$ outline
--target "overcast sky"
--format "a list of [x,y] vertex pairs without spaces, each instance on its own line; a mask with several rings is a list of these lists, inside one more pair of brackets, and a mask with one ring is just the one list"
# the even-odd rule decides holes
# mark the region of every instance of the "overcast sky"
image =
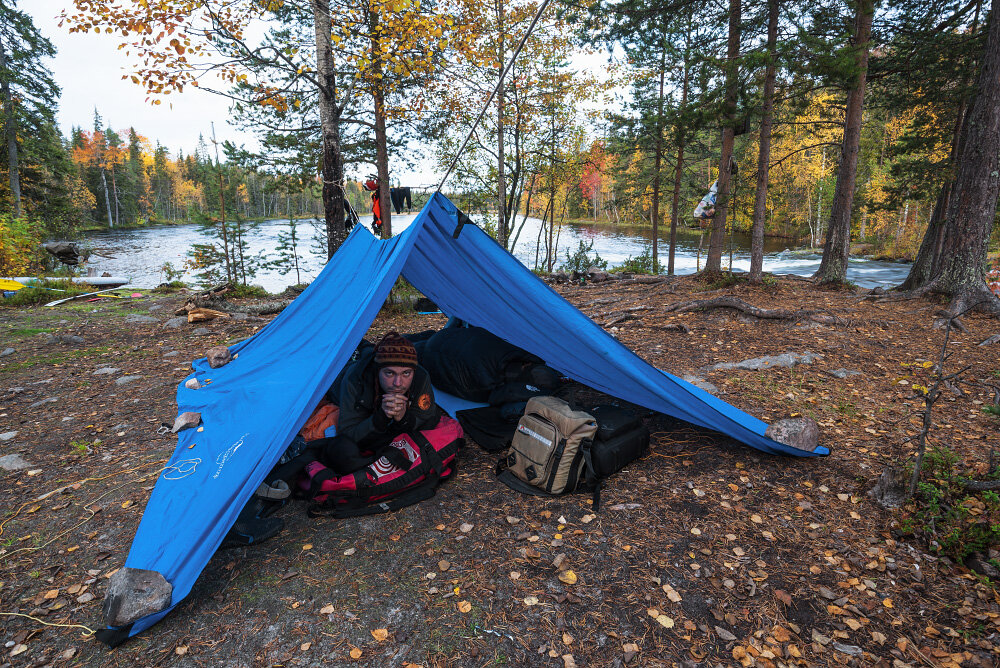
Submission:
[[64,8],[68,10],[72,8],[71,0],[20,0],[18,7],[32,16],[37,27],[55,46],[58,54],[47,63],[62,91],[57,118],[62,131],[67,138],[73,125],[92,130],[94,108],[98,109],[106,125],[116,130],[126,129],[131,126],[155,143],[157,139],[174,154],[180,148],[187,154],[194,150],[201,132],[208,141],[211,135],[211,122],[215,121],[216,137],[221,142],[227,139],[239,144],[253,142],[249,135],[228,124],[228,103],[224,98],[188,86],[183,93],[167,95],[159,105],[155,106],[145,101],[146,95],[142,87],[122,79],[131,64],[123,51],[117,49],[118,37],[107,34],[70,34],[66,28],[59,28],[57,17]]

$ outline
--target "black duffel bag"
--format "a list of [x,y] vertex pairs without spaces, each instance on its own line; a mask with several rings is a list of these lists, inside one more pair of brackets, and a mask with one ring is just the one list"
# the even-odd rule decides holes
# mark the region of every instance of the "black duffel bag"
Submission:
[[616,473],[632,462],[644,456],[649,448],[650,434],[637,413],[627,408],[611,405],[599,405],[586,410],[594,417],[598,424],[598,430],[594,437],[591,454],[595,473],[600,480]]

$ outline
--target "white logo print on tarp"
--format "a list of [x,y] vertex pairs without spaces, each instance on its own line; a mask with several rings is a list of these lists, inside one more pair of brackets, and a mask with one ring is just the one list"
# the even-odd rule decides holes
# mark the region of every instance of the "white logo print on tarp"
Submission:
[[228,460],[241,448],[244,443],[244,439],[250,434],[246,433],[239,438],[239,440],[234,443],[224,452],[217,457],[216,462],[218,466],[213,476],[213,479],[217,479]]

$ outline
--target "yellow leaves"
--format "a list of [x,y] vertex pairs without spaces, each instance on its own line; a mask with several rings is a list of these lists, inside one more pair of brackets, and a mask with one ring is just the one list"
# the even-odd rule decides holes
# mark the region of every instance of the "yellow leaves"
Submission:
[[462,614],[470,612],[472,608],[471,604],[467,601],[464,600],[457,603],[457,608]]
[[331,614],[336,610],[332,604],[329,604],[320,609],[320,614],[325,614],[323,615]]
[[375,640],[381,643],[387,640],[389,634],[388,633],[387,629],[382,628],[378,629],[371,630],[371,634]]
[[362,650],[356,647],[351,649],[349,654],[352,659],[357,660],[362,657]]
[[661,589],[666,593],[668,600],[674,603],[680,603],[682,599],[681,595],[669,584],[664,584]]
[[566,570],[558,574],[558,579],[562,582],[569,585],[573,585],[577,583],[578,578],[574,571],[570,570]]

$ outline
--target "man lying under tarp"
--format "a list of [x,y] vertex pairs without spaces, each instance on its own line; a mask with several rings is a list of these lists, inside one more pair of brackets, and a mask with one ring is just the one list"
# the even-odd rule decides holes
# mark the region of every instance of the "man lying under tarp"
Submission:
[[345,367],[326,396],[337,401],[323,400],[234,525],[223,544],[223,548],[258,543],[279,533],[284,522],[269,515],[286,502],[291,487],[311,502],[309,513],[344,517],[387,512],[430,498],[439,484],[453,473],[451,464],[462,442],[463,432],[458,422],[444,415],[436,403],[429,375],[419,364],[415,345],[395,332],[387,333],[377,345],[363,344],[356,359]]

